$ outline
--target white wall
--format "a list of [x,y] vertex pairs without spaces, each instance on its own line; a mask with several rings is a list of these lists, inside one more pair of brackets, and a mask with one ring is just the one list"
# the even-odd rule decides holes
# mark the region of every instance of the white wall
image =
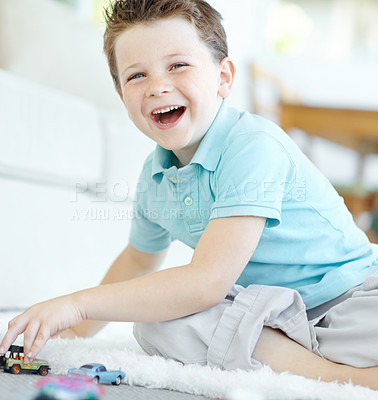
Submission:
[[112,109],[121,110],[122,106],[113,86],[102,49],[102,33],[99,27],[91,23],[80,20],[71,8],[58,2],[49,0],[0,0],[0,67],[21,76],[64,91],[88,100],[101,107]]

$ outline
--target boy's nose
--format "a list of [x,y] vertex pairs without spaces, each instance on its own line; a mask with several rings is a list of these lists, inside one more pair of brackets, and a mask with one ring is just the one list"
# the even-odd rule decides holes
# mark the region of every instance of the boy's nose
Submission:
[[172,86],[171,82],[167,79],[162,77],[157,77],[155,78],[150,78],[149,84],[146,91],[146,95],[147,97],[156,96],[160,96],[166,93],[168,93],[172,91]]

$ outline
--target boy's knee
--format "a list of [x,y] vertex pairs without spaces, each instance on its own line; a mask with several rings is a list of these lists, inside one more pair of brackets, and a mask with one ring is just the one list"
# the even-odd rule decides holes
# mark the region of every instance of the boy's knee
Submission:
[[156,338],[155,333],[155,323],[134,323],[133,332],[134,337],[145,352],[150,355],[156,355],[163,356],[154,345],[154,338]]
[[208,310],[181,318],[173,320],[162,322],[135,323],[133,332],[136,339],[139,344],[146,353],[150,355],[157,355],[178,361],[185,364],[194,363],[207,364],[207,354],[210,343],[225,307],[231,303],[226,301]]
[[168,359],[172,359],[185,364],[195,363],[206,364],[206,358],[208,343],[199,340],[198,335],[187,323],[183,322],[183,318],[175,320],[160,322],[135,323],[133,332],[136,339],[139,344],[146,353],[150,355],[158,355]]

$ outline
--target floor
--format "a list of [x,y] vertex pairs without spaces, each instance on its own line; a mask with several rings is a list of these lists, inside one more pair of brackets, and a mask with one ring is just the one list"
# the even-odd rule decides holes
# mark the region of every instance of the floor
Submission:
[[[105,389],[105,395],[101,400],[125,399],[136,400],[206,400],[207,398],[200,396],[196,396],[178,392],[166,390],[151,389],[143,387],[131,386],[124,384],[119,385],[121,386],[104,385]],[[37,375],[28,374],[16,375],[0,372],[0,400],[33,400],[35,393],[34,385],[41,377]]]

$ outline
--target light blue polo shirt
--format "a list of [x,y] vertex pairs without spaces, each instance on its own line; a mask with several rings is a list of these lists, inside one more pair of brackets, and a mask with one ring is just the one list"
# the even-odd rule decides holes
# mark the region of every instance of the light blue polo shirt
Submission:
[[259,116],[229,108],[223,103],[216,118],[201,142],[190,164],[179,169],[172,165],[170,152],[157,145],[155,150],[145,161],[138,185],[131,231],[129,240],[134,247],[145,252],[156,252],[167,248],[173,240],[179,240],[194,249],[210,219],[234,216],[257,216],[266,217],[267,221],[259,243],[251,259],[236,282],[241,285],[259,284],[282,286],[298,290],[309,310],[340,295],[349,289],[363,282],[365,278],[378,270],[376,257],[366,236],[355,224],[343,201],[326,178],[319,172],[285,132],[271,122]]

